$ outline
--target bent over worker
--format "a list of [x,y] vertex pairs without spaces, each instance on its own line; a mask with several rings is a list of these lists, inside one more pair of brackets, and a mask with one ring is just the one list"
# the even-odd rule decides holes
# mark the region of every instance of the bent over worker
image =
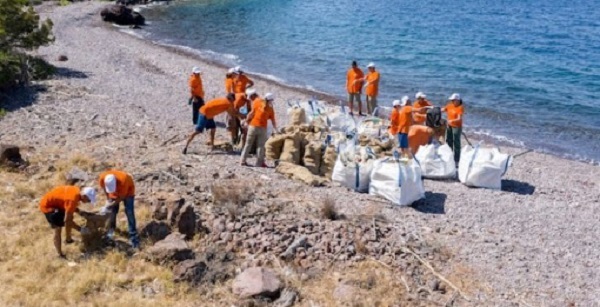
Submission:
[[257,156],[256,166],[263,167],[267,167],[265,160],[265,144],[268,138],[267,131],[268,121],[270,120],[275,130],[277,130],[274,108],[273,107],[274,95],[271,93],[267,93],[264,98],[264,100],[257,96],[253,101],[252,110],[248,115],[246,121],[249,127],[247,141],[244,147],[241,158],[241,166],[248,166],[246,160],[251,148],[256,146]]
[[192,74],[190,77],[188,82],[189,84],[191,95],[189,102],[192,106],[193,123],[196,124],[198,119],[198,110],[203,106],[204,102],[204,93],[202,81],[200,74],[201,74],[201,70],[197,67],[193,67]]
[[108,238],[113,239],[116,226],[116,219],[119,209],[120,203],[123,202],[128,223],[128,230],[131,244],[133,248],[139,248],[139,239],[136,226],[136,221],[134,209],[135,195],[135,187],[133,177],[128,173],[117,170],[109,170],[99,175],[99,184],[105,192],[107,199],[110,203],[109,208],[112,213],[109,223]]
[[61,244],[62,238],[61,239],[62,228],[65,227],[66,238],[65,243],[69,244],[73,242],[71,235],[71,229],[81,232],[81,227],[73,221],[74,213],[79,212],[78,206],[80,202],[89,203],[95,203],[96,199],[96,194],[94,188],[86,187],[82,189],[75,186],[60,186],[53,189],[42,197],[39,206],[40,210],[45,216],[52,229],[54,229],[54,245],[59,257],[66,257],[62,252]]

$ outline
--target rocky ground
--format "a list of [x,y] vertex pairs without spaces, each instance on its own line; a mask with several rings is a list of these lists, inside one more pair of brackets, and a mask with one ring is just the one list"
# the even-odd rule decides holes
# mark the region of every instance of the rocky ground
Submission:
[[[10,112],[0,120],[0,142],[16,144],[26,149],[26,158],[41,161],[31,173],[53,170],[49,167],[76,156],[84,156],[103,165],[122,168],[135,175],[138,189],[138,205],[156,208],[160,198],[183,198],[192,205],[197,219],[193,255],[187,254],[176,270],[184,281],[207,283],[184,272],[204,272],[203,265],[222,269],[223,274],[209,278],[209,282],[232,280],[246,268],[260,266],[272,271],[251,272],[260,276],[272,272],[284,280],[285,285],[269,284],[265,288],[286,288],[287,293],[296,293],[300,305],[354,302],[411,305],[572,305],[590,306],[600,304],[600,297],[595,289],[599,278],[600,167],[537,153],[530,153],[517,157],[505,177],[502,191],[468,188],[457,182],[425,180],[426,199],[413,207],[397,208],[376,197],[355,193],[333,185],[316,189],[290,180],[269,169],[240,167],[238,155],[205,147],[203,135],[192,143],[187,155],[181,155],[184,139],[193,129],[188,99],[187,78],[193,65],[203,69],[204,85],[208,99],[223,95],[224,69],[119,32],[112,26],[101,22],[98,15],[103,3],[85,2],[62,7],[52,6],[43,8],[43,14],[54,21],[56,42],[38,53],[59,68],[56,79],[36,84],[30,89],[1,95]],[[258,79],[256,85],[258,93],[273,92],[277,98],[277,115],[282,123],[285,118],[285,100],[307,98],[305,94]],[[357,278],[343,276],[353,268],[376,272],[382,269],[391,273]],[[330,288],[324,285],[332,279],[335,291],[322,294],[334,300],[319,301],[313,294]],[[230,288],[245,305],[246,291],[235,281]],[[170,237],[175,247],[188,244],[175,235]],[[517,154],[524,149],[502,147],[502,151]],[[224,129],[219,129],[218,138],[226,140]],[[90,169],[92,177],[101,170]],[[64,54],[69,61],[57,61]],[[37,210],[35,201],[28,208]]]

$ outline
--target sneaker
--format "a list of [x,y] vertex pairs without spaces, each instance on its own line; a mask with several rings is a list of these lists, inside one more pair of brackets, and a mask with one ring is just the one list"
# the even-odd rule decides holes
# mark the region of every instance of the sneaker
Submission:
[[187,147],[186,147],[182,150],[182,154],[185,155],[187,154]]

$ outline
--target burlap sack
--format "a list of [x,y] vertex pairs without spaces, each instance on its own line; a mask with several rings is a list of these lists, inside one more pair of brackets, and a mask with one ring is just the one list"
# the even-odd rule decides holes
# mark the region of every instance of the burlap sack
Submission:
[[320,175],[320,168],[322,156],[322,143],[318,141],[310,141],[305,148],[305,152],[303,158],[303,164],[312,174],[316,175]]
[[276,169],[276,172],[283,174],[287,177],[296,180],[303,182],[308,185],[313,186],[322,186],[326,181],[325,179],[314,175],[305,167],[285,162],[280,162]]
[[321,160],[319,171],[320,176],[324,176],[325,178],[330,179],[334,168],[337,157],[337,152],[336,154],[335,146],[331,145],[330,145],[326,147],[326,148]]
[[286,139],[284,141],[282,151],[280,157],[280,161],[299,165],[301,161],[301,156],[302,136],[298,133],[295,134],[286,135]]
[[287,126],[282,129],[285,134],[292,134],[298,132],[299,130],[298,126]]
[[305,112],[303,108],[293,108],[289,113],[289,124],[292,125],[300,125],[306,123],[306,116]]
[[271,160],[275,160],[279,159],[283,149],[284,143],[284,142],[287,137],[286,135],[280,135],[282,134],[278,135],[275,135],[270,137],[265,144],[266,156],[267,159]]
[[371,140],[367,135],[361,134],[358,137],[358,142],[360,146],[367,146],[370,142]]

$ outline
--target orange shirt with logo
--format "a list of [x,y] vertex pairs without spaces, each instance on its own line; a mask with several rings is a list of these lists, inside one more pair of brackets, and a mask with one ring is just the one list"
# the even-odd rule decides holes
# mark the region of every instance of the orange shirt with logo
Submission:
[[[456,106],[451,102],[449,103],[448,103],[445,109],[448,115],[447,120],[448,118],[448,126],[456,128],[458,128],[462,127],[462,117],[464,113],[464,108],[462,104],[458,106]],[[457,120],[460,116],[461,120],[454,121],[452,120]]]
[[[422,109],[412,114],[413,115],[413,119],[415,124],[423,125],[426,121],[426,117],[427,109]],[[428,106],[432,106],[432,104],[428,101],[424,99],[422,100],[417,99],[413,104],[414,109],[419,109]]]
[[366,95],[371,96],[377,96],[378,94],[378,88],[379,84],[380,76],[379,72],[375,71],[373,72],[369,72],[366,77],[366,80],[368,83],[365,89]]
[[424,125],[412,125],[409,130],[408,137],[409,147],[414,155],[416,154],[420,146],[426,145],[429,143],[431,136],[429,132],[430,128]]
[[253,117],[250,122],[250,126],[256,127],[267,128],[268,120],[274,121],[275,117],[275,114],[272,106],[268,105],[264,99],[260,98],[257,98],[253,101],[252,110],[254,113]]
[[216,116],[222,113],[226,112],[233,107],[232,103],[225,97],[216,98],[208,102],[200,108],[200,113],[204,115],[208,119],[212,119]]
[[189,84],[191,92],[191,95],[195,97],[199,97],[204,98],[204,93],[202,81],[201,77],[198,75],[192,74],[189,79]]
[[73,186],[60,186],[53,189],[44,196],[40,202],[39,209],[44,213],[49,213],[57,209],[63,211],[67,213],[74,213],[76,210],[81,200],[81,192],[79,187]]
[[353,82],[355,81],[363,78],[364,74],[362,70],[358,68],[350,68],[347,73],[347,91],[351,94],[360,93],[362,89],[363,83],[362,81],[358,82]]
[[116,192],[108,194],[109,198],[123,198],[128,197],[135,196],[135,187],[133,177],[128,173],[122,171],[116,170],[110,170],[100,174],[99,180],[99,184],[103,191],[105,191],[105,185],[104,181],[106,176],[110,174],[114,175],[117,181],[116,188]]
[[233,84],[233,92],[236,93],[245,93],[248,83],[249,85],[250,79],[245,75],[239,75],[236,77],[232,78]]

